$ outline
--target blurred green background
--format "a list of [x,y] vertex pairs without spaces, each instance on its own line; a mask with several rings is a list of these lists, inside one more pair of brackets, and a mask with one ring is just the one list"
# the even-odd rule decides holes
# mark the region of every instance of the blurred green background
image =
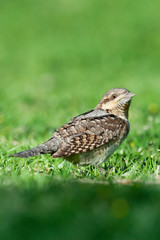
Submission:
[[[25,239],[93,239],[101,238],[124,239],[156,239],[159,235],[158,224],[160,209],[159,203],[160,189],[151,185],[119,186],[78,183],[72,183],[73,179],[83,178],[106,181],[114,179],[147,180],[155,176],[159,183],[159,170],[160,160],[159,156],[160,106],[160,4],[158,0],[151,1],[107,0],[51,0],[24,0],[0,1],[0,142],[1,146],[0,165],[0,235],[5,239]],[[109,171],[106,178],[90,168],[79,168],[60,159],[53,160],[48,156],[37,157],[29,159],[8,159],[8,154],[34,146],[46,140],[54,133],[55,129],[68,121],[71,117],[94,108],[105,92],[114,87],[124,87],[137,94],[132,103],[130,113],[131,132],[127,139],[106,165]]]

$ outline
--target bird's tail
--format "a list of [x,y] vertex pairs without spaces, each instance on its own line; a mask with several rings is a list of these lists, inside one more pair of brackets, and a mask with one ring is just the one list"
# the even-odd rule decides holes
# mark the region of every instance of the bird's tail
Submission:
[[26,158],[34,156],[37,156],[42,154],[46,154],[55,153],[58,149],[59,144],[58,143],[57,139],[53,137],[53,138],[50,139],[46,142],[42,144],[41,144],[38,146],[24,151],[9,155],[9,157],[15,157]]

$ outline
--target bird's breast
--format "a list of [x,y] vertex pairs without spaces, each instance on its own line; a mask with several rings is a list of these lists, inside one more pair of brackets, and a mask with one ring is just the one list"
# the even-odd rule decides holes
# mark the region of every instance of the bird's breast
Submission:
[[114,151],[118,148],[119,144],[114,144],[110,146],[107,145],[109,144],[104,144],[103,146],[96,148],[91,151],[85,153],[74,155],[72,155],[68,157],[63,157],[67,160],[76,164],[83,165],[98,165],[102,163],[110,157]]

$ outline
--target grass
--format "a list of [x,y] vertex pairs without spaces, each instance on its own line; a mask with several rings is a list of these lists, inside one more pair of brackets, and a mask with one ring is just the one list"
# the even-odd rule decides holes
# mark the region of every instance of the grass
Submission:
[[[105,235],[113,239],[145,239],[156,239],[159,233],[155,223],[159,221],[159,186],[153,186],[152,183],[159,183],[160,147],[159,137],[160,127],[160,103],[159,96],[160,82],[159,78],[160,72],[159,66],[160,58],[160,23],[159,10],[160,4],[158,0],[150,1],[129,2],[128,0],[105,1],[85,0],[78,1],[50,0],[28,1],[11,0],[0,3],[0,100],[0,144],[1,148],[0,167],[0,217],[1,225],[0,232],[4,239],[20,239],[23,231],[25,239],[51,239],[54,234],[57,239],[64,239],[63,235],[70,239],[95,239],[104,237]],[[96,105],[105,92],[114,87],[124,87],[137,94],[131,105],[129,117],[131,128],[128,138],[103,166],[108,169],[108,173],[105,177],[95,167],[79,167],[60,159],[53,159],[49,156],[36,157],[28,159],[8,158],[9,154],[35,146],[49,139],[57,128],[65,123],[75,116],[91,109]],[[132,186],[116,186],[120,183],[130,183]],[[141,185],[136,182],[151,183],[148,185]],[[119,205],[124,211],[119,212]],[[64,233],[61,232],[61,223]],[[146,220],[150,218],[150,224]]]
[[159,206],[160,194],[159,187],[151,186],[148,188],[137,185],[132,187],[126,186],[125,188],[121,186],[111,185],[107,186],[103,185],[94,185],[71,183],[66,182],[62,184],[57,182],[47,181],[45,185],[37,187],[32,178],[32,184],[28,187],[24,186],[21,188],[13,187],[9,189],[0,188],[1,199],[0,197],[0,203],[3,208],[0,213],[1,225],[1,239],[23,239],[38,239],[82,239],[86,240],[95,239],[129,239],[133,236],[133,239],[142,239],[145,235],[145,239],[156,239],[159,234],[159,229],[156,223],[159,222]]

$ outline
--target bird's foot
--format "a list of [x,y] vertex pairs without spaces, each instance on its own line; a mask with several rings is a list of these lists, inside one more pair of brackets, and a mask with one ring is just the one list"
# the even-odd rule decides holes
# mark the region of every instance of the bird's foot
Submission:
[[107,175],[108,171],[109,170],[104,169],[104,168],[97,165],[95,166],[99,169],[100,173],[102,173],[105,177]]

